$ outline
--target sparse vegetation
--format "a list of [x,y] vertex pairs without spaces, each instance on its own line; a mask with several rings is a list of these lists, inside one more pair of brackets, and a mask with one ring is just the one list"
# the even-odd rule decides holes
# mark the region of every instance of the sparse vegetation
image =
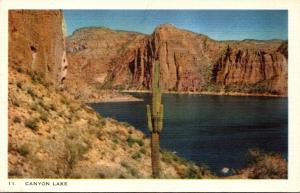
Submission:
[[38,109],[38,105],[36,103],[32,103],[34,104],[31,104],[30,109],[34,111],[37,111]]
[[29,146],[27,144],[23,144],[23,146],[22,144],[18,150],[19,154],[24,157],[28,157],[26,156],[28,155],[30,151],[29,150]]
[[161,149],[160,152],[161,152],[162,160],[168,163],[172,163],[174,162],[185,165],[188,164],[187,160],[183,159],[185,158],[180,157],[173,153],[169,151]]
[[22,82],[18,81],[17,80],[16,86],[20,89],[22,89]]
[[143,146],[144,144],[143,140],[141,139],[133,138],[130,134],[130,137],[129,135],[126,141],[128,142],[128,143],[130,147],[135,143],[136,143],[140,146]]
[[142,157],[140,152],[135,152],[131,157],[136,160],[141,158]]
[[127,128],[132,127],[129,123],[125,122],[121,122],[121,124]]
[[37,126],[38,122],[36,119],[27,119],[25,122],[25,126],[29,128],[34,131],[37,131],[38,129],[38,124]]
[[35,98],[33,97],[36,97],[36,94],[31,87],[29,87],[27,88],[27,92],[31,97]]
[[112,142],[115,144],[119,144],[119,140],[117,138],[113,138]]
[[21,123],[21,118],[17,116],[15,116],[13,120],[14,123]]
[[17,72],[22,73],[24,72],[23,68],[21,66],[17,66],[16,69]]
[[48,115],[46,113],[42,113],[40,116],[40,119],[44,122],[48,122]]
[[38,105],[44,109],[44,110],[48,112],[49,110],[49,106],[47,106],[45,102],[42,101],[44,100],[39,100]]
[[49,109],[53,111],[57,111],[57,109],[54,103],[52,103],[49,105]]
[[281,156],[277,154],[269,153],[265,153],[264,151],[256,149],[250,149],[247,155],[248,161],[248,163],[245,170],[244,169],[238,172],[238,173],[242,174],[246,172],[249,173],[248,178],[261,179],[286,179],[287,177],[287,161]]
[[65,142],[65,143],[67,150],[67,158],[68,164],[70,169],[72,169],[73,165],[81,158],[82,158],[83,154],[84,154],[88,151],[89,147],[80,140],[77,138],[73,138],[75,139],[67,139]]

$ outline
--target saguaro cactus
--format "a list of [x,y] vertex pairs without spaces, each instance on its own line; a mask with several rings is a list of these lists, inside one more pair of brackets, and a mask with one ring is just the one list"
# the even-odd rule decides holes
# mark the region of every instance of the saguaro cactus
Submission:
[[151,152],[152,170],[152,174],[153,178],[159,178],[160,174],[160,152],[159,137],[159,133],[161,132],[163,125],[163,104],[161,104],[161,91],[159,77],[159,63],[155,61],[152,77],[152,109],[149,104],[147,107],[148,127],[151,133]]

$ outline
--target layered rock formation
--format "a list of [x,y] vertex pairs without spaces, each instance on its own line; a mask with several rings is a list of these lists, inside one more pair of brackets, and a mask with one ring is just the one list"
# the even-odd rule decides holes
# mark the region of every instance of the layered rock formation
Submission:
[[283,47],[288,43],[279,41],[265,42],[253,41],[255,42],[243,42],[228,44],[227,48],[215,65],[213,71],[213,77],[216,84],[223,85],[233,85],[254,87],[259,85],[262,92],[264,91],[272,93],[285,94],[287,93],[287,50]]
[[[149,89],[151,86],[151,81],[152,65],[155,60],[159,60],[161,68],[160,71],[164,90],[169,91],[214,91],[218,92],[222,90],[226,87],[226,91],[231,92],[252,92],[282,94],[287,94],[287,42],[279,40],[269,41],[257,41],[253,40],[237,41],[215,41],[206,36],[177,28],[170,24],[158,26],[152,34],[148,36],[131,32],[121,32],[100,28],[86,29],[80,29],[68,38],[68,57],[71,61],[78,60],[80,56],[92,66],[89,71],[82,68],[83,73],[77,73],[76,79],[106,88],[137,89]],[[76,62],[72,62],[71,69],[76,69],[81,65]],[[86,78],[82,74],[89,74]],[[85,62],[79,62],[84,66]],[[110,46],[103,47],[109,43]]]
[[42,77],[44,77],[49,81],[51,81],[62,88],[66,73],[68,63],[65,52],[65,47],[64,40],[65,38],[63,30],[63,16],[62,11],[40,11],[16,10],[14,11],[9,11],[9,36],[10,34],[9,43],[9,63],[11,67],[20,68],[24,69],[25,71],[35,73]]

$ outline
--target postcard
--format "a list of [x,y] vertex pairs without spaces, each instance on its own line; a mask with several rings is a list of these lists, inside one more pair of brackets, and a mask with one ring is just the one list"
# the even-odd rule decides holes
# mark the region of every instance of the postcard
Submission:
[[1,0],[1,92],[0,96],[1,106],[0,191],[17,192],[191,192],[241,192],[245,191],[264,192],[277,192],[300,191],[299,142],[299,91],[298,87],[299,59],[299,24],[300,2],[291,0],[270,2],[266,1],[198,1],[194,0],[182,1],[176,0],[163,2],[154,0],[130,1],[113,0],[109,1],[9,1]]

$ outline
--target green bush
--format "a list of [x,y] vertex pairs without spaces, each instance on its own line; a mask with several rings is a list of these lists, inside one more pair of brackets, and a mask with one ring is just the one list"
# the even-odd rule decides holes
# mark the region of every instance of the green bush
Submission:
[[28,145],[24,144],[26,145],[22,145],[18,150],[19,154],[24,157],[28,157],[27,156],[29,153],[30,152],[29,149]]
[[161,151],[162,160],[168,163],[176,162],[177,163],[185,165],[188,164],[187,160],[184,159],[180,157],[173,153],[166,150],[162,150],[161,148],[161,150],[160,153]]
[[136,143],[140,146],[143,146],[144,144],[143,140],[142,139],[138,139],[134,138],[130,135],[127,139],[126,141],[127,141],[130,147],[135,143]]
[[119,140],[116,138],[115,138],[111,141],[115,144],[119,144]]
[[135,152],[131,157],[136,160],[136,159],[140,159],[141,157],[141,153],[139,152]]
[[141,154],[145,154],[146,152],[145,148],[141,148],[140,151]]

